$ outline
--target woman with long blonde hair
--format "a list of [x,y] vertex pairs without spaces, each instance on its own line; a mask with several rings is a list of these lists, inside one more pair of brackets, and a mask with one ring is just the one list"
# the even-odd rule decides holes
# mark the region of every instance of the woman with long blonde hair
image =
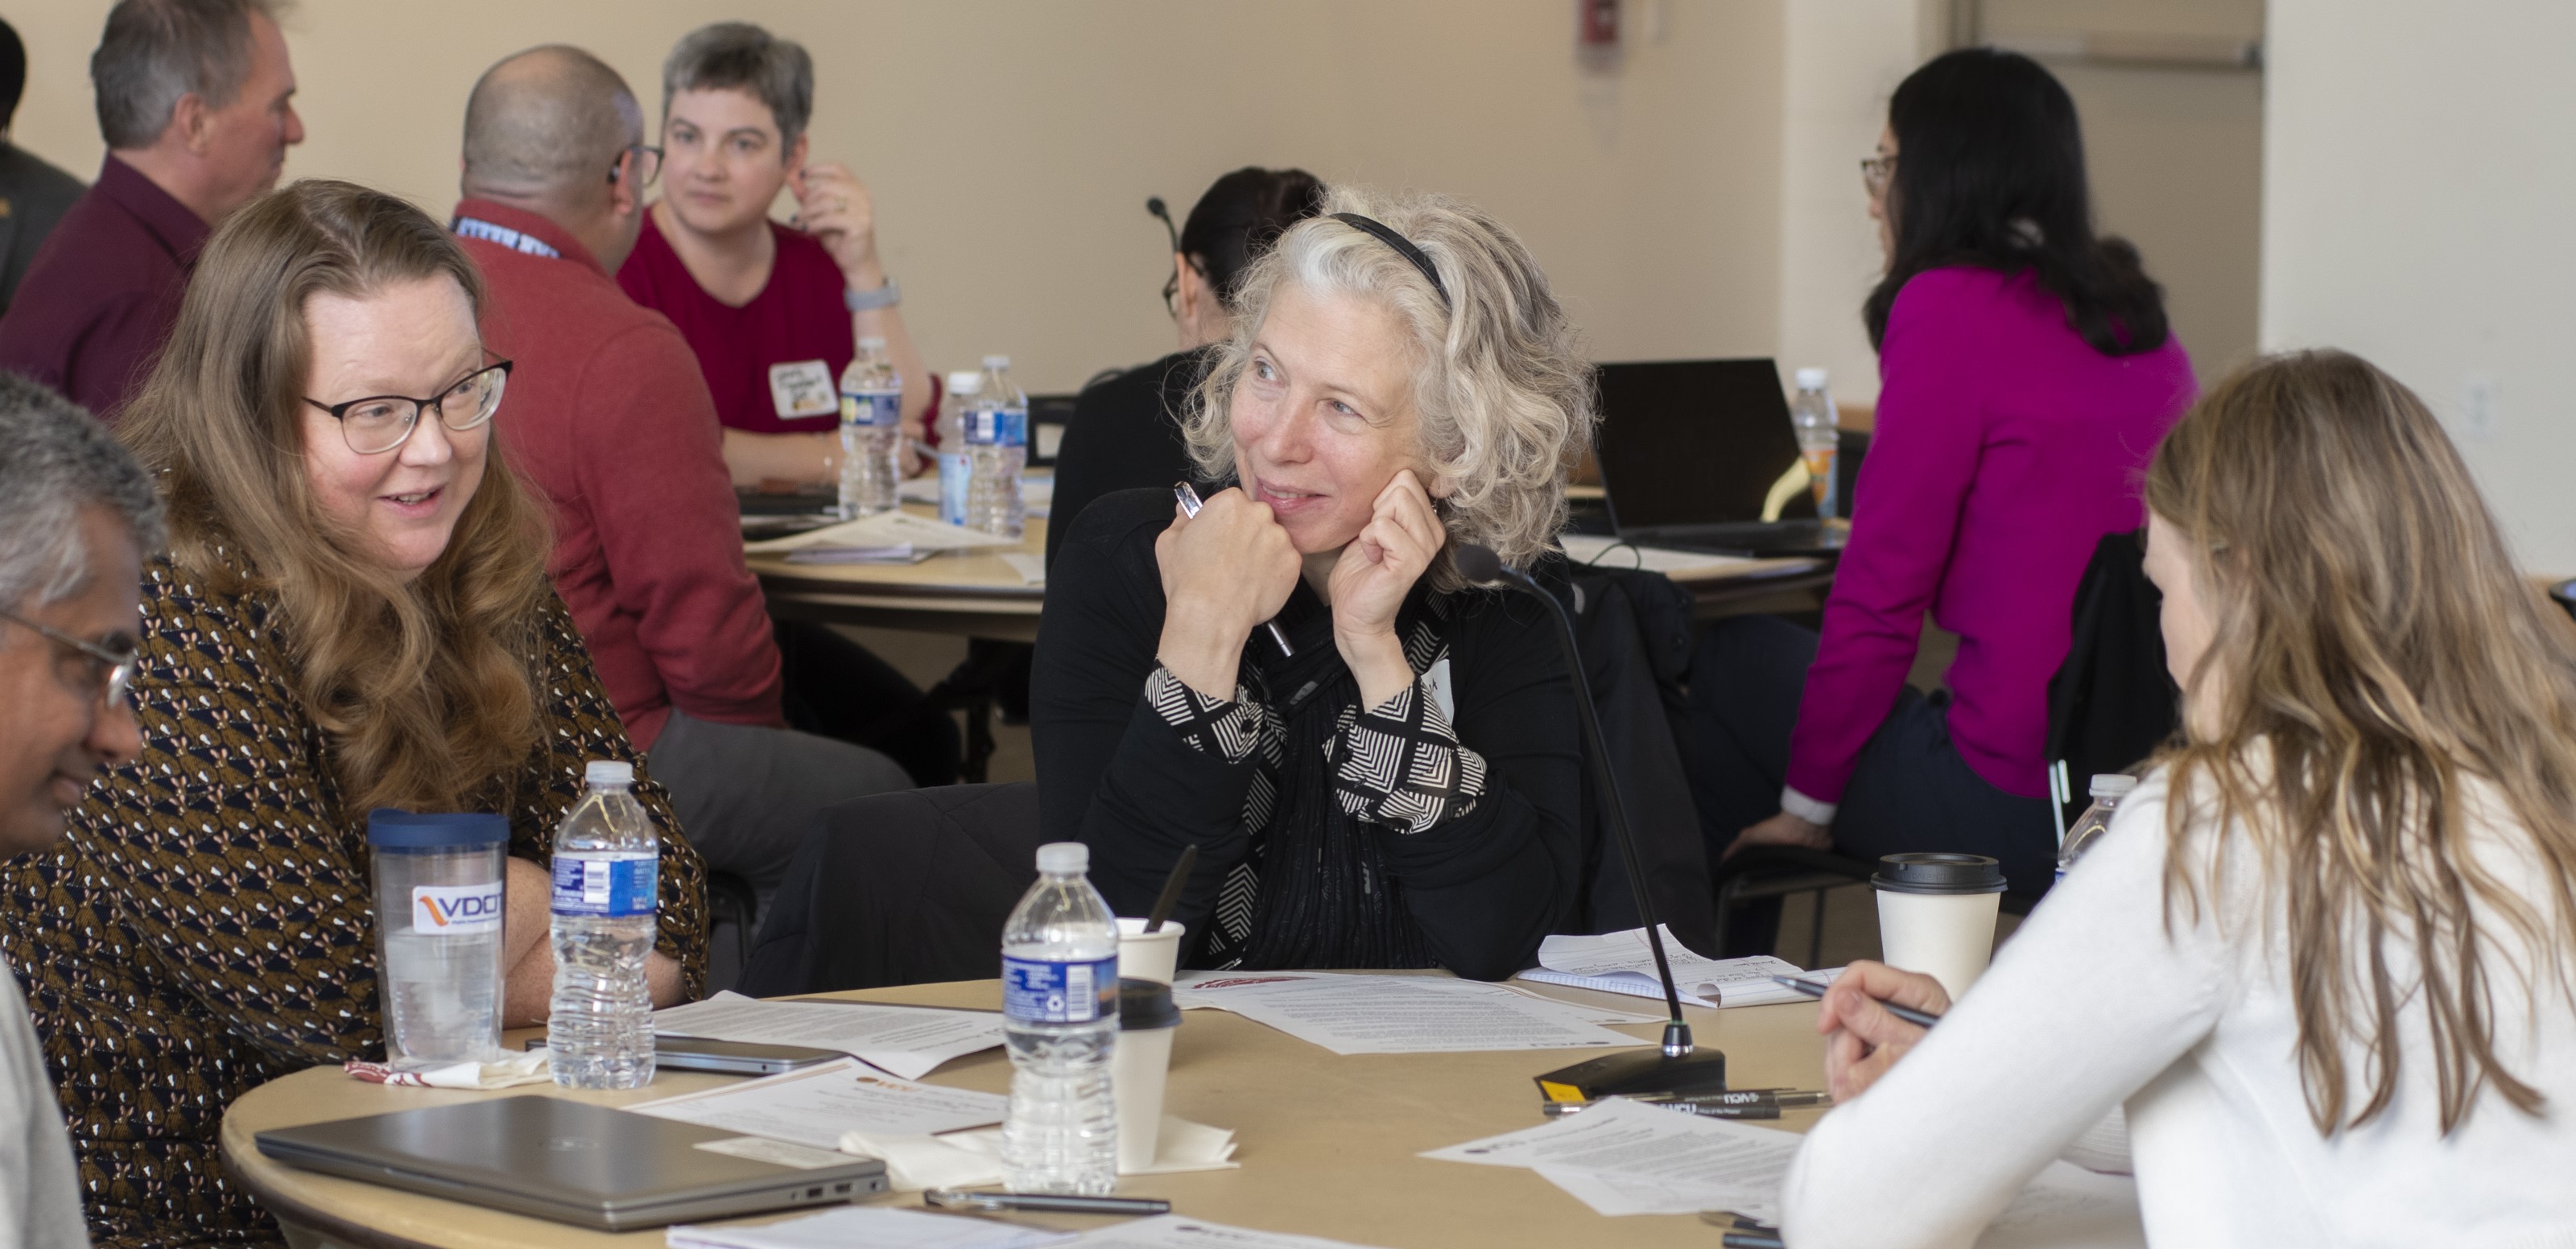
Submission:
[[2149,572],[2161,590],[2168,661],[2184,692],[2184,727],[2099,843],[2012,939],[1975,989],[1927,1035],[1884,1011],[1883,1000],[1944,1012],[1950,1005],[1930,978],[1861,962],[1823,1003],[1829,1077],[1845,1102],[1812,1133],[1788,1187],[1786,1231],[1801,1248],[1965,1244],[2058,1151],[2123,1104],[2149,1241],[2162,1246],[2576,1244],[2576,966],[2576,630],[2520,575],[2460,456],[2415,394],[2356,356],[2316,351],[2261,361],[2219,386],[2165,440],[2146,479]]
[[[81,1152],[91,1230],[100,1243],[162,1244],[275,1235],[266,1215],[221,1179],[215,1135],[225,1105],[259,1083],[307,1066],[379,1054],[383,1035],[365,818],[372,807],[503,813],[511,822],[503,1011],[512,1024],[542,1017],[554,969],[546,937],[549,833],[582,794],[586,759],[636,762],[570,617],[545,580],[543,518],[500,456],[490,426],[511,366],[487,354],[477,331],[481,278],[448,231],[403,200],[341,182],[302,182],[254,202],[227,220],[202,252],[171,340],[119,429],[167,495],[173,552],[146,570],[142,651],[130,685],[144,750],[93,786],[57,850],[17,860],[1,916]],[[649,779],[639,793],[661,828],[660,938],[649,972],[658,1004],[681,1000],[703,976],[703,869]]]

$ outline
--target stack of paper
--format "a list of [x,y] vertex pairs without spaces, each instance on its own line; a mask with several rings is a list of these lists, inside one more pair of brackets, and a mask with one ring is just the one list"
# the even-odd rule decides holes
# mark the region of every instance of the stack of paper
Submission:
[[846,1059],[797,1071],[626,1107],[637,1112],[826,1149],[838,1149],[846,1132],[925,1135],[991,1125],[1002,1121],[1009,1099],[995,1094],[921,1084],[892,1077],[854,1059]]
[[727,991],[703,1001],[654,1012],[656,1034],[762,1044],[801,1046],[843,1052],[908,1080],[920,1078],[946,1060],[1002,1045],[1005,1027],[1000,1013],[838,1001],[761,1001]]
[[665,1234],[669,1249],[1042,1249],[1075,1241],[1077,1234],[970,1217],[873,1206],[850,1206],[819,1214],[752,1227],[673,1226]]
[[1599,1026],[1601,1022],[1646,1022],[1661,1016],[1605,1011],[1541,998],[1497,985],[1439,977],[1260,972],[1187,974],[1174,981],[1174,1001],[1184,1009],[1213,1008],[1234,1012],[1342,1055],[1631,1047],[1654,1043]]
[[[1539,953],[1540,966],[1518,974],[1520,979],[1658,999],[1664,995],[1643,928],[1598,935],[1544,937]],[[1788,962],[1767,955],[1719,961],[1696,954],[1680,943],[1667,926],[1660,929],[1669,965],[1683,1003],[1711,1008],[1775,1004],[1812,1000],[1769,979],[1774,975],[1796,976],[1829,984],[1842,969],[1807,972]]]
[[[837,1142],[842,1152],[876,1158],[886,1163],[889,1185],[898,1191],[979,1186],[1002,1183],[1001,1132],[990,1130],[931,1136],[850,1131]],[[1159,1174],[1240,1168],[1232,1159],[1236,1146],[1233,1132],[1165,1115],[1160,1124],[1155,1161],[1146,1167],[1120,1170],[1125,1175]]]
[[1368,1249],[1352,1243],[1226,1226],[1177,1215],[1165,1215],[1095,1230],[1081,1236],[1075,1243],[1078,1249]]
[[896,510],[783,537],[745,543],[745,551],[752,555],[783,555],[791,562],[900,562],[931,552],[1017,546],[1020,540],[981,532]]

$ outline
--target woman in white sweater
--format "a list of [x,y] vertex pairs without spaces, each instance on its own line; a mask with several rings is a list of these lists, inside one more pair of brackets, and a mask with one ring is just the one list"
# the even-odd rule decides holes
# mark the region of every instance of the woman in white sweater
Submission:
[[[2184,692],[2184,728],[2099,844],[2025,924],[1955,1011],[1930,978],[1862,963],[1823,1002],[1829,1077],[1843,1103],[1810,1134],[1787,1185],[1784,1232],[1796,1249],[1968,1245],[2031,1176],[2108,1112],[2124,1106],[2148,1237],[2155,1246],[2576,1246],[2576,629],[2522,579],[2457,453],[2416,395],[2357,357],[2323,351],[2259,361],[2209,394],[2164,442],[2147,477],[2148,572],[2161,589],[2168,660]],[[1948,1013],[1930,1032],[1893,1019],[1882,999]]]

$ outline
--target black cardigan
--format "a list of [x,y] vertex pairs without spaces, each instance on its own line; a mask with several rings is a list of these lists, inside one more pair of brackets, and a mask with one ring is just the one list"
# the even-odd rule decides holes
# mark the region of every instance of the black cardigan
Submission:
[[1079,395],[1056,459],[1045,563],[1051,566],[1084,509],[1099,497],[1121,490],[1158,486],[1168,492],[1174,482],[1197,477],[1181,428],[1181,415],[1190,392],[1202,381],[1214,353],[1210,347],[1175,353],[1087,386]]
[[[1224,876],[1250,852],[1243,814],[1255,766],[1195,750],[1145,698],[1165,608],[1153,543],[1173,515],[1169,491],[1143,488],[1102,497],[1076,522],[1054,564],[1033,673],[1031,713],[1043,830],[1048,840],[1080,840],[1092,848],[1091,878],[1119,914],[1143,915],[1184,844],[1198,845],[1201,856],[1175,915],[1203,934]],[[1571,911],[1578,884],[1582,789],[1573,690],[1541,606],[1493,592],[1471,591],[1453,595],[1447,631],[1457,739],[1487,762],[1487,792],[1470,810],[1417,833],[1384,832],[1387,867],[1402,884],[1409,910],[1440,964],[1465,977],[1500,980],[1530,965],[1540,941]],[[1260,665],[1269,642],[1258,630],[1247,648],[1247,666]],[[1308,613],[1324,611],[1301,581],[1296,591]]]

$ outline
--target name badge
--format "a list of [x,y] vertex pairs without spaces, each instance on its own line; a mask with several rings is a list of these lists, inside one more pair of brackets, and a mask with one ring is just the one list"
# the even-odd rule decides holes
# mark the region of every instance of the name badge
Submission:
[[1444,720],[1455,728],[1454,698],[1451,682],[1451,661],[1445,656],[1430,667],[1422,676],[1422,683]]
[[782,419],[799,419],[839,414],[839,399],[835,383],[824,361],[818,359],[774,364],[767,370],[775,414]]

